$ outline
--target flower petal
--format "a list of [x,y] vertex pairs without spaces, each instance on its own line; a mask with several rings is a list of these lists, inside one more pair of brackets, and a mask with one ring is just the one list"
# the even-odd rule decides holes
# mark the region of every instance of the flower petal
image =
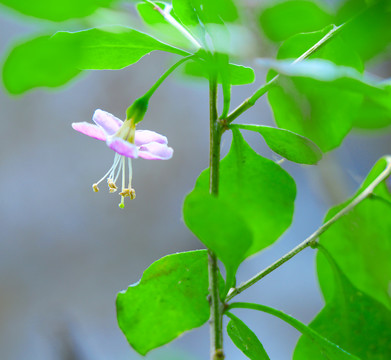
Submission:
[[129,158],[137,158],[138,156],[138,147],[133,144],[120,138],[114,137],[109,137],[106,142],[109,147],[113,150],[119,154]]
[[72,123],[72,125],[73,129],[81,133],[99,140],[105,141],[107,137],[106,133],[103,131],[104,130],[96,125],[95,125],[85,122],[80,122],[76,123]]
[[138,146],[144,145],[152,142],[156,142],[162,144],[167,144],[168,141],[166,137],[153,131],[147,130],[136,130],[135,135],[135,144]]
[[173,154],[173,149],[165,144],[163,144],[156,142],[152,142],[145,145],[140,146],[138,156],[145,159],[152,160],[166,160],[171,159],[171,158]]
[[123,122],[119,119],[117,118],[113,115],[107,112],[100,109],[97,109],[94,113],[92,120],[98,125],[102,127],[105,132],[109,135],[112,135],[117,132],[120,127],[122,126]]

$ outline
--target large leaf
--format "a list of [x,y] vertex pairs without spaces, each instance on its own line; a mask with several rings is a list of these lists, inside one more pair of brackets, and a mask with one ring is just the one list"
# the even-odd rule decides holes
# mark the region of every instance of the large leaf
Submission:
[[214,252],[217,256],[224,264],[227,272],[226,281],[227,285],[226,292],[235,285],[235,275],[238,268],[241,263],[245,258],[246,254],[252,243],[253,235],[245,220],[240,213],[236,211],[235,207],[221,199],[211,195],[202,191],[194,191],[185,198],[183,210],[184,220],[189,229],[199,238],[201,242]]
[[[363,98],[362,94],[345,89],[341,89],[332,83],[306,78],[289,78],[285,76],[280,76],[278,84],[269,90],[269,100],[278,126],[292,131],[313,140],[323,151],[328,151],[338,146],[350,130]],[[333,62],[337,65],[351,67],[362,72],[362,65],[359,58],[340,37],[336,36],[311,55],[310,59],[317,58],[325,59]],[[278,53],[278,59],[288,59],[297,58],[321,39],[331,28],[327,28],[321,31],[293,36],[282,45]],[[268,80],[274,76],[276,72],[272,71],[268,73]]]
[[[384,181],[374,190],[374,194],[363,201],[347,214],[334,223],[320,238],[320,242],[332,256],[345,275],[355,288],[371,296],[391,310],[391,295],[390,291],[391,275],[391,196]],[[361,192],[389,165],[384,157],[374,166],[363,185],[355,196],[347,202],[332,208],[326,216],[326,221],[353,200]],[[320,282],[326,299],[330,298],[333,292],[333,282],[327,267],[320,257],[318,263],[318,270]]]
[[161,42],[148,35],[130,28],[119,26],[110,26],[102,28],[95,28],[87,30],[75,32],[58,32],[53,37],[54,40],[64,39],[77,44],[80,55],[80,60],[78,65],[80,69],[121,69],[134,63],[144,56],[155,50],[159,50],[181,55],[185,56],[189,53]]
[[[234,64],[229,64],[230,78],[231,85],[243,85],[248,84],[254,82],[255,78],[254,70],[252,68]],[[187,62],[184,67],[184,71],[186,75],[198,77],[202,77],[208,79],[209,77],[207,63],[198,61],[196,62]],[[222,82],[221,75],[220,73],[218,79],[220,83]]]
[[231,319],[227,326],[227,332],[233,342],[249,359],[254,360],[270,360],[263,346],[255,334],[249,329],[245,323],[232,314],[228,313],[227,314]]
[[[310,327],[348,351],[361,359],[370,360],[382,360],[391,358],[391,312],[382,304],[353,286],[328,254],[328,260],[332,265],[333,271],[321,252],[318,256],[318,260],[322,259],[322,269],[317,268],[322,272],[324,265],[328,267],[327,271],[331,277],[326,280],[334,282],[334,290],[331,296],[326,296],[326,305],[311,323]],[[317,348],[314,343],[305,337],[301,337],[296,347],[293,358],[294,360],[333,359],[336,357],[329,357]],[[321,285],[324,280],[320,279]]]
[[57,1],[49,0],[37,0],[33,1],[29,0],[0,0],[0,3],[5,5],[23,14],[53,21],[62,21],[73,18],[83,17],[89,15],[100,7],[106,7],[118,0],[55,0]]
[[208,291],[208,280],[207,251],[200,250],[166,256],[152,264],[144,273],[140,281],[119,294],[116,301],[118,323],[131,346],[139,353],[144,355],[151,350],[167,343],[186,331],[202,325],[209,319],[209,304],[207,299]]
[[272,2],[262,10],[260,18],[260,25],[265,34],[273,41],[280,41],[285,40],[291,36],[299,33],[308,32],[319,30],[333,22],[333,18],[326,10],[319,6],[319,2],[314,2],[310,0],[286,0],[278,3]]
[[361,57],[365,61],[369,60],[386,49],[391,41],[391,9],[389,0],[378,0],[369,2],[364,0],[350,0],[345,2],[338,12],[336,23],[340,24],[344,22],[347,22],[342,31],[341,35],[344,39]]
[[322,157],[322,153],[315,143],[304,137],[287,130],[265,126],[238,124],[230,125],[230,128],[238,128],[258,132],[264,139],[267,144],[273,151],[287,159],[294,162],[304,164],[316,164]]
[[[279,237],[289,226],[292,220],[296,190],[294,180],[279,165],[272,161],[264,158],[255,153],[245,141],[238,130],[233,129],[233,140],[229,154],[220,162],[220,182],[218,199],[231,208],[235,209],[241,220],[246,223],[253,235],[253,243],[245,255],[249,256],[265,248],[275,242]],[[209,168],[201,173],[196,182],[194,190],[189,194],[187,198],[209,193]],[[231,246],[240,246],[240,237]],[[205,216],[212,216],[211,212],[206,209]],[[231,221],[236,224],[235,216],[231,216]]]
[[[287,323],[303,334],[303,338],[310,342],[317,351],[322,353],[326,359],[335,360],[358,360],[358,358],[341,348],[337,345],[326,338],[310,327],[307,326],[291,316],[281,311],[261,304],[247,303],[238,302],[240,303],[234,303],[229,305],[228,309],[240,308],[261,311],[272,315],[279,318]],[[317,359],[320,357],[314,357],[312,358],[308,358],[308,360]]]
[[57,87],[64,84],[77,75],[81,71],[76,68],[79,60],[78,54],[73,43],[66,40],[52,41],[50,36],[41,36],[15,46],[11,51],[5,61],[3,69],[3,81],[6,88],[11,94],[20,94],[28,90],[38,87]]

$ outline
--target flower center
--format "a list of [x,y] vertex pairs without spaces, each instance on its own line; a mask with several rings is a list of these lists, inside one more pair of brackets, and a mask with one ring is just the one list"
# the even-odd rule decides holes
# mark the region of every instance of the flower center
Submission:
[[125,121],[120,128],[113,136],[114,137],[118,137],[129,142],[134,144],[135,136],[135,126],[132,120],[125,120]]
[[[115,155],[113,164],[106,174],[97,182],[92,185],[93,191],[98,193],[99,189],[98,185],[106,178],[110,194],[116,192],[117,190],[116,182],[121,174],[122,172],[122,182],[121,191],[119,194],[121,197],[121,201],[119,205],[120,208],[124,208],[124,198],[129,196],[131,200],[135,199],[136,195],[135,190],[131,187],[132,175],[132,168],[131,159],[116,153]],[[128,161],[128,179],[126,179],[126,158]]]

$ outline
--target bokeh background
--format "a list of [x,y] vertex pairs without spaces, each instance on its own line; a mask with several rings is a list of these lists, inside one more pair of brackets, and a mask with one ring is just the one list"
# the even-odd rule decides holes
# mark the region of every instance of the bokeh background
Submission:
[[[116,324],[115,303],[116,293],[137,281],[152,262],[170,253],[203,248],[182,222],[181,209],[184,197],[192,188],[199,172],[208,166],[208,90],[206,82],[189,80],[178,74],[166,81],[153,97],[149,110],[140,128],[148,128],[166,135],[175,151],[173,159],[165,162],[134,160],[134,181],[137,197],[133,202],[128,201],[124,210],[118,208],[119,196],[102,190],[97,194],[91,190],[91,184],[102,177],[111,165],[114,153],[103,144],[73,131],[71,122],[89,121],[95,109],[100,108],[122,117],[128,105],[147,90],[176,57],[156,52],[130,67],[120,71],[95,71],[81,76],[65,87],[55,91],[37,90],[20,97],[10,97],[2,87],[0,96],[0,360],[114,360],[142,358],[130,348]],[[239,270],[238,281],[243,281],[271,263],[300,242],[320,225],[328,208],[352,195],[377,159],[390,151],[390,132],[380,131],[368,133],[352,132],[340,148],[327,155],[318,166],[308,167],[286,162],[282,165],[296,180],[298,191],[293,225],[274,246],[249,259]],[[257,302],[278,308],[308,323],[322,307],[323,303],[318,287],[314,267],[314,250],[308,249],[241,295],[237,299]],[[236,311],[259,337],[273,360],[289,359],[299,335],[293,328],[268,314]],[[147,355],[147,359],[207,359],[209,352],[209,330],[206,325]],[[14,42],[34,32],[52,32],[55,25],[23,17],[0,7],[0,52],[3,56]],[[271,112],[264,98],[239,120],[244,123],[273,124]],[[233,107],[238,104],[264,81],[265,73],[258,69],[256,84],[233,89]],[[279,160],[256,135],[246,134],[246,138],[259,153],[274,160]],[[268,56],[276,50],[270,44],[254,41],[251,46],[251,56]],[[115,21],[139,26],[129,6]],[[231,360],[245,358],[226,337],[226,352]],[[89,18],[84,26],[93,26],[114,13],[101,12]],[[390,75],[388,66],[378,68],[376,61],[372,66],[375,72]],[[228,133],[223,137],[223,154],[228,151],[231,139]],[[259,2],[253,0],[249,5],[259,8]]]

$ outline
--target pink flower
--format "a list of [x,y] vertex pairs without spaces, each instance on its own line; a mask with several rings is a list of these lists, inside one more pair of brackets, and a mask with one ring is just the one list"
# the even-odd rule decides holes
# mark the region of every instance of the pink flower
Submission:
[[[122,171],[122,186],[120,207],[124,208],[124,197],[128,196],[133,200],[135,197],[135,190],[131,187],[132,173],[131,160],[139,157],[150,160],[167,160],[171,158],[173,154],[173,149],[167,146],[167,137],[149,130],[135,130],[134,122],[131,119],[124,122],[107,112],[97,109],[92,117],[95,124],[81,122],[72,124],[73,129],[93,138],[107,142],[106,145],[116,152],[112,166],[106,174],[96,183],[92,185],[95,192],[99,191],[98,184],[107,178],[107,180],[110,192],[114,192],[118,189],[115,184]],[[126,173],[126,157],[128,162],[129,172],[129,176],[128,187],[125,187]]]

